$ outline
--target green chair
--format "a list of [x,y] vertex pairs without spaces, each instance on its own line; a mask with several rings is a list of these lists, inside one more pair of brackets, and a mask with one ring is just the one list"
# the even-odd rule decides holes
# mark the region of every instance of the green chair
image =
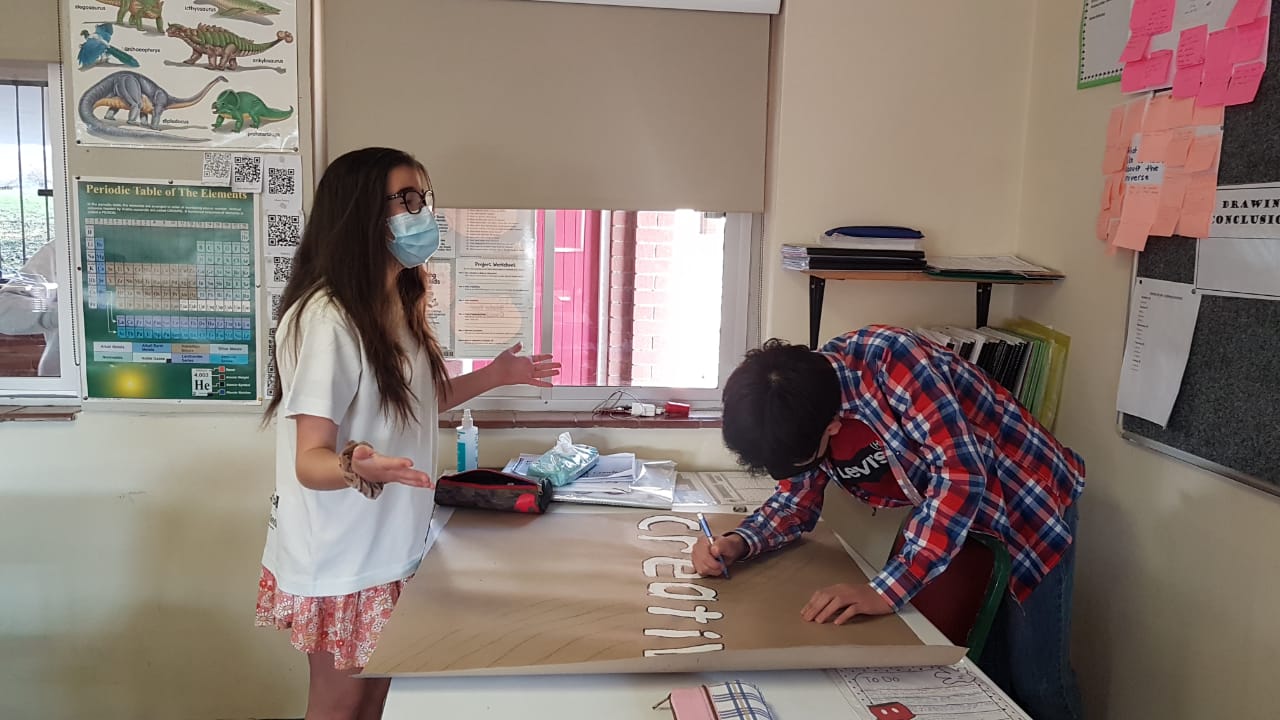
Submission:
[[[1008,586],[1011,564],[1009,553],[1001,540],[995,537],[971,532],[959,552],[944,572],[932,580],[914,596],[911,604],[945,635],[954,645],[968,647],[967,657],[976,662],[980,657],[1001,602]],[[903,545],[903,521],[890,554],[895,556]]]

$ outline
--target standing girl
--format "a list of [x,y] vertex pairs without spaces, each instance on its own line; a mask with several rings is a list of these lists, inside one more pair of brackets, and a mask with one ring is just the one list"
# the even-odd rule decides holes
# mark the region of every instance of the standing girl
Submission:
[[451,379],[426,315],[425,263],[440,245],[432,188],[425,168],[408,153],[384,148],[368,148],[343,155],[328,167],[317,188],[311,212],[282,301],[275,362],[276,395],[266,409],[267,420],[278,413],[276,487],[263,559],[257,606],[257,625],[291,630],[292,645],[307,654],[311,673],[306,719],[362,720],[380,718],[389,680],[355,678],[365,665],[407,579],[415,572],[424,550],[434,503],[430,472],[435,468],[438,414],[499,386],[518,384],[547,386],[560,367],[547,356],[520,356],[518,344],[477,372]]

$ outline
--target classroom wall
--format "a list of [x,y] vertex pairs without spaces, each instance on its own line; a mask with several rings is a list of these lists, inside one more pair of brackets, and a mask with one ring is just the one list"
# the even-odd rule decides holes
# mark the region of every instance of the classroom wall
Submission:
[[[73,423],[0,425],[0,544],[0,717],[230,718],[299,716],[305,695],[305,667],[280,634],[250,627],[274,446],[251,415],[126,414],[89,410]],[[934,252],[1011,252],[1016,246],[1032,13],[1029,5],[992,0],[955,4],[913,0],[808,0],[790,3],[776,23],[764,309],[764,332],[798,341],[807,339],[807,286],[804,278],[777,270],[777,250],[783,242],[807,241],[838,224],[885,222],[922,227]],[[972,285],[831,283],[822,333],[829,336],[869,323],[972,323]],[[674,459],[687,468],[723,468],[731,462],[715,430],[699,431],[600,431],[580,433],[586,442]],[[483,431],[481,461],[491,463],[547,442],[549,431]],[[886,512],[873,519],[852,505],[837,512],[851,523],[869,557],[882,556],[896,518]],[[112,157],[105,151],[86,151],[79,159],[91,172],[104,172]],[[1011,313],[1013,291],[997,288],[992,308],[995,320]],[[183,177],[194,171],[169,152],[159,166]]]
[[[830,227],[853,224],[900,224],[922,229],[932,254],[1010,253],[1015,250],[1024,127],[1029,78],[1031,5],[1003,0],[975,0],[959,3],[930,0],[806,0],[784,3],[784,13],[775,24],[764,289],[764,334],[801,342],[808,341],[808,281],[803,274],[782,270],[777,255],[782,244],[812,242]],[[973,323],[975,303],[972,284],[854,282],[827,283],[822,339],[869,324]],[[1012,289],[996,288],[992,304],[992,321],[1006,317],[1011,309]]]
[[1075,654],[1091,718],[1274,718],[1276,711],[1274,669],[1280,662],[1280,627],[1273,612],[1280,582],[1275,550],[1280,544],[1280,499],[1124,442],[1115,429],[1115,401],[1124,340],[1131,254],[1108,255],[1093,233],[1101,185],[1102,143],[1109,109],[1122,100],[1117,85],[1082,91],[1074,89],[1081,3],[1039,0],[1036,11],[1023,204],[1018,224],[1022,255],[1064,270],[1069,278],[1057,288],[1019,288],[1014,304],[1019,312],[1070,334],[1072,344],[1058,434],[1087,459],[1089,483],[1082,500],[1075,612]]

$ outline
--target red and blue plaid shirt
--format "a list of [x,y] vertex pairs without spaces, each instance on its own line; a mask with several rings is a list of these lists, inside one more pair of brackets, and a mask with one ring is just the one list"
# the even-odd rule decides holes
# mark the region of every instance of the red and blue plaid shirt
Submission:
[[835,366],[842,388],[842,417],[862,421],[880,436],[907,501],[871,494],[832,473],[829,462],[780,483],[774,495],[735,531],[747,541],[748,557],[787,545],[815,527],[822,509],[824,490],[831,477],[865,502],[878,507],[916,505],[904,528],[904,544],[870,583],[895,609],[904,606],[924,584],[945,570],[970,531],[1001,537],[1012,559],[1010,590],[1020,602],[1060,560],[1073,540],[1063,515],[1084,489],[1084,462],[1077,454],[1060,444],[1015,398],[979,368],[938,345],[901,328],[873,326],[830,341],[822,350]]

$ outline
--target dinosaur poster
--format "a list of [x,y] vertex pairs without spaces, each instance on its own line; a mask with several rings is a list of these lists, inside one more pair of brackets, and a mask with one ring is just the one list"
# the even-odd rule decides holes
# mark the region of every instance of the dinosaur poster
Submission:
[[[461,509],[454,512],[402,595],[365,672],[383,676],[640,673],[954,664],[964,651],[950,646],[925,646],[897,615],[864,618],[841,627],[803,622],[799,612],[814,590],[839,582],[867,581],[832,533],[823,526],[792,547],[732,568],[731,579],[701,578],[693,572],[689,551],[702,533],[694,516],[672,512],[624,511],[592,513],[553,511],[541,517]],[[714,532],[727,531],[741,519],[737,516],[711,515],[707,518]]]
[[299,75],[296,0],[79,0],[69,5],[67,70],[79,145],[162,148],[296,151],[299,145]]

